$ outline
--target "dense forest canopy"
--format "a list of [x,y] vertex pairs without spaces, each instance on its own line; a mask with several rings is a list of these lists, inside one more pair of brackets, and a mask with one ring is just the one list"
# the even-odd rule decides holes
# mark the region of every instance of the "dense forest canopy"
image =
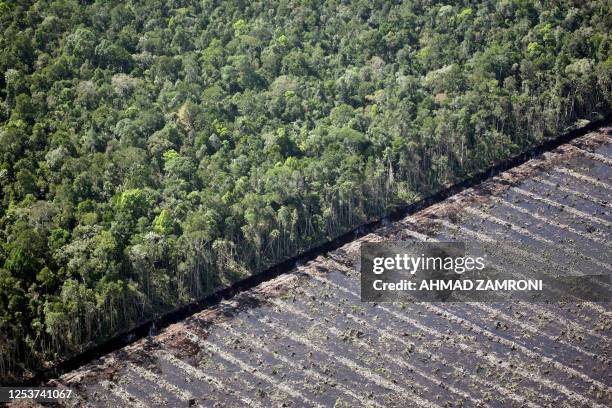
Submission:
[[102,0],[1,0],[0,7],[0,372],[4,377],[38,369],[43,362],[69,355],[160,313],[167,311],[342,233],[566,130],[573,122],[609,116],[612,103],[611,13],[608,1],[440,1],[134,0],[125,2]]

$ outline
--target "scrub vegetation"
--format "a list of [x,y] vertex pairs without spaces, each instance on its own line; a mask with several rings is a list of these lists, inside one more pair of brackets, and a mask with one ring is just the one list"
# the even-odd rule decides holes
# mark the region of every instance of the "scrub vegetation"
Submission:
[[3,0],[0,9],[0,379],[31,374],[46,363],[80,351],[100,341],[327,240],[566,130],[577,121],[609,116],[612,104],[611,14],[608,1],[461,1],[448,4],[437,1],[201,1]]

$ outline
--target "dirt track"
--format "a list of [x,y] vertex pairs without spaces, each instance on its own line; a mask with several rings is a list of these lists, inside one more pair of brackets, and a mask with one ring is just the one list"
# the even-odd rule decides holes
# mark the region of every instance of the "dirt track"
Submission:
[[444,406],[612,406],[611,338],[612,314],[609,303],[571,303],[535,304],[522,302],[486,303],[442,303],[374,304],[361,302],[358,263],[360,242],[380,240],[443,240],[478,241],[500,267],[510,270],[553,269],[598,273],[612,271],[610,229],[612,225],[612,147],[609,127],[587,135],[402,220],[390,224],[343,247],[218,305],[61,377],[54,383],[78,389],[79,397],[74,406],[185,406],[371,406],[375,407]]

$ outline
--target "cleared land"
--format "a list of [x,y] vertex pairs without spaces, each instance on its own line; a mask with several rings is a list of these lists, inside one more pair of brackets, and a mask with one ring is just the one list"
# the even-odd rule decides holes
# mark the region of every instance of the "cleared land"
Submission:
[[612,315],[609,303],[445,303],[373,304],[361,302],[358,263],[360,242],[378,240],[479,240],[499,267],[509,269],[536,268],[576,269],[598,273],[611,271],[612,147],[609,127],[587,135],[424,210],[393,223],[264,284],[109,355],[56,380],[55,384],[77,388],[80,398],[76,405],[117,407],[180,406],[358,406],[387,407],[426,406],[533,406],[604,407],[612,405],[611,337]]

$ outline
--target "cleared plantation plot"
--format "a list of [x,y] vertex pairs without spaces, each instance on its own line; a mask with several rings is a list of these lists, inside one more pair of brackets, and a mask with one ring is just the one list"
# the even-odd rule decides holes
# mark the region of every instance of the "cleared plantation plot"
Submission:
[[612,272],[612,195],[610,127],[585,136],[426,209],[380,229],[273,280],[182,321],[56,380],[62,386],[76,387],[81,399],[74,405],[99,407],[276,406],[360,406],[383,407],[509,406],[606,407],[612,404],[611,338],[612,314],[609,303],[364,303],[360,302],[359,251],[361,242],[381,240],[448,240],[475,241],[485,248],[494,267],[520,274],[528,270],[606,273]]

